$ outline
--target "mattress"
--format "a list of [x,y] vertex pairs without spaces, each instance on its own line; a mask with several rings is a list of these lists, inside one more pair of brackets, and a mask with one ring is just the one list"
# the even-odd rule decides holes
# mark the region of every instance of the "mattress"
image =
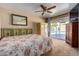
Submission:
[[47,37],[44,37],[39,35],[33,34],[29,34],[31,35],[25,35],[17,36],[7,37],[3,38],[0,42],[0,56],[40,56],[40,55],[45,53],[51,50],[52,49],[52,45],[51,38]]

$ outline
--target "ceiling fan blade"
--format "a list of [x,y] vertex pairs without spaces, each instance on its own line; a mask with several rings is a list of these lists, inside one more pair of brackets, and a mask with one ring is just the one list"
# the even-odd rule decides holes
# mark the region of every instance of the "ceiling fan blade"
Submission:
[[49,13],[53,13],[51,11],[47,11]]
[[46,7],[44,5],[40,5],[40,7],[44,10],[46,10]]
[[44,15],[44,12],[41,14]]
[[37,12],[44,12],[42,11],[34,11]]
[[57,7],[55,6],[51,7],[46,9],[49,10]]

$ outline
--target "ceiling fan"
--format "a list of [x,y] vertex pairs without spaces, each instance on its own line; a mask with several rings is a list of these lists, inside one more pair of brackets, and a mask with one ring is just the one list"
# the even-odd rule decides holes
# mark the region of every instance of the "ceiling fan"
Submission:
[[37,12],[42,12],[42,14],[43,16],[45,12],[50,13],[52,13],[50,10],[54,8],[56,8],[56,6],[54,6],[47,8],[46,6],[42,5],[39,6],[43,9],[39,11],[34,11]]

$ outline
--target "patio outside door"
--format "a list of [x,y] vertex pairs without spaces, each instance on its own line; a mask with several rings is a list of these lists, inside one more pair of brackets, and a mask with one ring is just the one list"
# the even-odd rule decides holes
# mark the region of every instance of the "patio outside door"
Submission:
[[66,33],[65,26],[66,26],[65,23],[60,23],[56,22],[58,23],[51,23],[51,31],[50,36],[57,39],[61,39],[64,40],[65,38],[65,31]]

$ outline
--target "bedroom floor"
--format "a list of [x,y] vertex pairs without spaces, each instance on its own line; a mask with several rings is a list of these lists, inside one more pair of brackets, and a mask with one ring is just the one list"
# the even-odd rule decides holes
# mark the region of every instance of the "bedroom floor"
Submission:
[[51,41],[53,41],[53,45],[51,46],[54,46],[53,50],[47,53],[46,55],[49,56],[79,56],[79,49],[73,48],[69,45],[66,43],[64,42],[66,41],[54,39]]

